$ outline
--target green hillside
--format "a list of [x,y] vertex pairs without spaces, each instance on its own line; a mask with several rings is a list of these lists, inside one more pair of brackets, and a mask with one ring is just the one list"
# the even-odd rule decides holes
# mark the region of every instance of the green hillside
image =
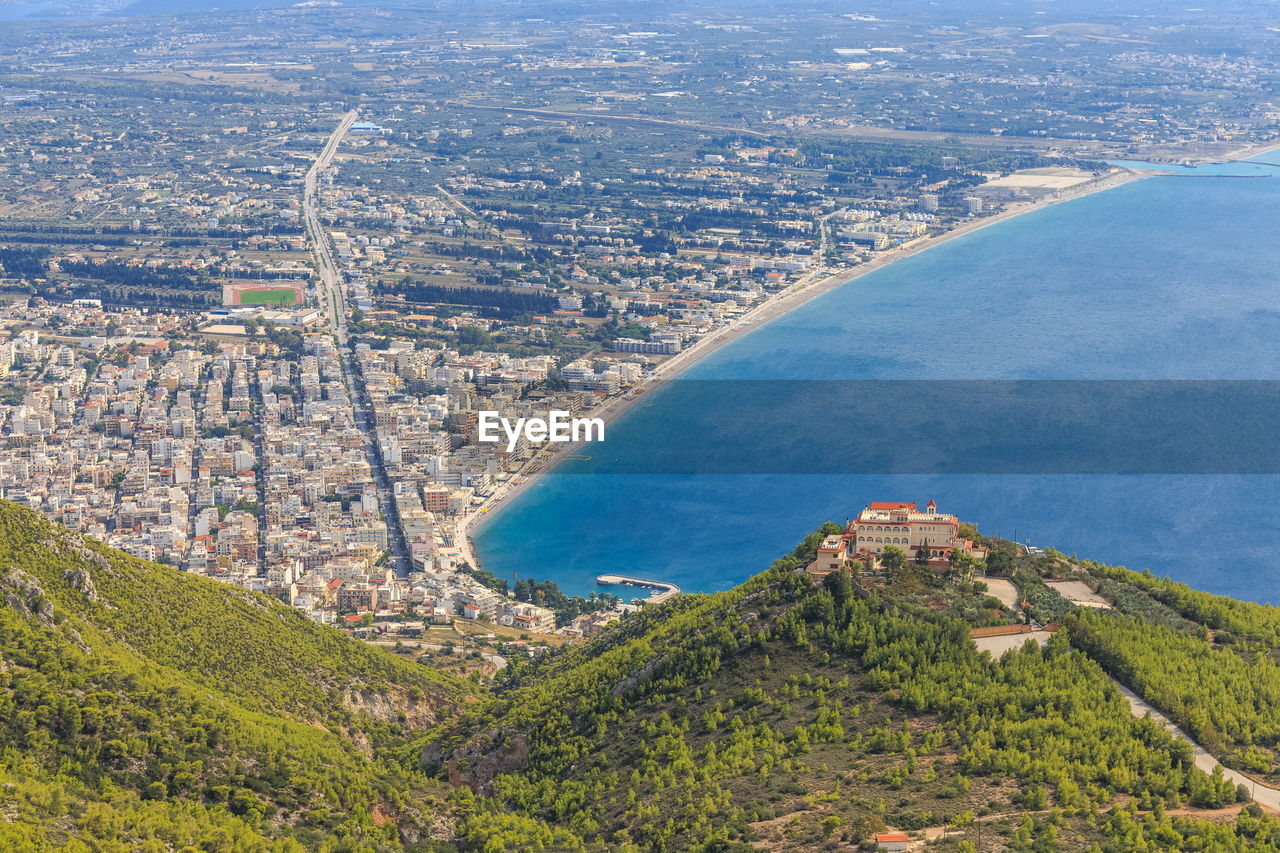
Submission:
[[18,506],[0,502],[0,589],[7,606],[0,608],[0,777],[0,807],[26,820],[0,825],[0,849],[75,849],[72,839],[92,840],[85,849],[330,849],[393,849],[403,840],[448,832],[451,810],[440,802],[441,787],[384,759],[383,751],[404,733],[440,720],[468,699],[467,688],[450,678],[367,646],[262,596],[132,558],[73,534]]
[[601,639],[525,668],[484,706],[440,727],[422,746],[423,767],[478,794],[476,813],[464,820],[465,837],[479,849],[704,850],[849,850],[880,829],[935,830],[931,850],[1091,851],[1280,849],[1280,823],[1251,807],[1240,811],[1238,786],[1193,768],[1190,749],[1149,719],[1135,719],[1101,663],[1072,643],[1096,620],[1130,619],[1156,632],[1166,628],[1123,614],[1082,615],[1043,581],[1064,567],[1056,558],[1022,561],[1015,579],[1026,599],[1073,622],[1042,650],[1032,643],[995,662],[968,640],[973,614],[992,615],[991,602],[975,583],[908,565],[889,581],[856,579],[846,572],[815,583],[801,570],[813,557],[816,535],[767,572],[724,594],[683,597],[660,609],[648,610]]
[[[31,851],[815,851],[863,849],[873,833],[889,828],[914,832],[925,850],[1114,853],[1133,851],[1280,851],[1280,821],[1249,804],[1250,790],[1194,768],[1191,747],[1151,720],[1134,718],[1116,682],[1133,689],[1178,722],[1224,762],[1265,784],[1280,781],[1280,614],[1273,608],[1215,597],[1167,580],[1064,557],[1015,555],[1011,543],[992,542],[1024,605],[1002,606],[963,562],[943,575],[908,562],[887,578],[806,574],[824,527],[767,570],[727,593],[683,596],[633,615],[601,637],[510,668],[487,690],[352,640],[266,598],[119,554],[0,501],[0,850]],[[1062,624],[1042,648],[1033,641],[994,660],[970,639],[973,627],[1009,625],[1029,615]],[[1060,577],[1086,587],[1110,608],[1076,607],[1053,586]]]

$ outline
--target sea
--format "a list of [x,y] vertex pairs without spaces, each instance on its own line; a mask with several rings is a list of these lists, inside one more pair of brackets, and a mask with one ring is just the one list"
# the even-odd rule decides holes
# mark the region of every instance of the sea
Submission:
[[1280,399],[1280,375],[1280,165],[1280,152],[1254,162],[1179,168],[992,224],[862,276],[736,339],[632,407],[583,458],[560,465],[487,519],[473,534],[482,566],[500,577],[552,579],[568,592],[587,595],[605,573],[673,582],[686,592],[721,591],[764,569],[823,521],[845,522],[871,501],[928,501],[992,534],[1090,559],[1169,576],[1206,591],[1280,604]]

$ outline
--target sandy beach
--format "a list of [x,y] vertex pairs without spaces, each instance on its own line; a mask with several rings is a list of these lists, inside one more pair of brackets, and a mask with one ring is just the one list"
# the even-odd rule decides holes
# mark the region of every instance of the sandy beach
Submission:
[[[810,275],[772,296],[727,326],[700,339],[687,349],[665,361],[629,392],[614,398],[585,414],[603,419],[607,425],[615,421],[646,395],[679,375],[705,357],[738,338],[755,330],[810,300],[884,267],[957,238],[1035,210],[1113,188],[1154,174],[1124,169],[1116,169],[1089,181],[1066,189],[1047,198],[1010,205],[997,215],[966,222],[940,235],[918,239],[886,252],[863,264],[822,276]],[[570,456],[587,452],[583,445],[560,444],[547,447],[536,454],[456,524],[454,545],[459,559],[474,567],[480,565],[471,537],[475,530],[494,517],[509,501],[534,484],[543,475]],[[1279,148],[1274,142],[1262,147],[1242,148],[1233,159],[1241,159]]]
[[1219,162],[1235,162],[1252,158],[1280,150],[1280,141],[1270,141],[1270,142],[1254,144],[1241,147],[1230,152],[1220,160],[1208,161],[1208,163]]

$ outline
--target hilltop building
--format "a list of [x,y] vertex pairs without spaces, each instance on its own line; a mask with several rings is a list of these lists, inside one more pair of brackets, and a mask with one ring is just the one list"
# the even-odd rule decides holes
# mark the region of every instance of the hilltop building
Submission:
[[917,559],[921,550],[926,548],[929,561],[948,562],[956,551],[982,559],[986,557],[986,550],[959,536],[959,519],[955,515],[938,512],[935,501],[930,500],[922,511],[915,502],[870,502],[849,525],[844,532],[826,537],[819,547],[815,561],[809,568],[810,573],[825,574],[843,569],[852,561],[877,560],[887,546],[900,548],[910,559]]
[[935,501],[930,500],[922,512],[915,503],[871,502],[850,525],[847,532],[853,535],[853,552],[866,551],[878,556],[886,546],[894,545],[913,557],[919,548],[928,547],[931,557],[949,558],[955,548],[965,546],[958,537],[959,521],[955,515],[938,513]]

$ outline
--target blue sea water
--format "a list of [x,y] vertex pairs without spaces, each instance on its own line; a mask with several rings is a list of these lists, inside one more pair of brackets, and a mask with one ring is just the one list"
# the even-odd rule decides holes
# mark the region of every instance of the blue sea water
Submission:
[[[1003,221],[861,277],[790,312],[713,354],[684,375],[691,380],[750,380],[1280,379],[1280,168],[1229,163],[1150,178]],[[586,594],[605,572],[673,581],[687,591],[722,590],[759,571],[824,520],[844,521],[872,500],[937,500],[941,509],[977,523],[985,531],[1132,568],[1147,568],[1207,590],[1254,600],[1280,602],[1280,477],[1274,475],[788,474],[771,459],[779,432],[801,430],[836,444],[866,427],[866,418],[844,423],[816,401],[810,412],[760,420],[758,433],[733,431],[743,460],[760,460],[759,474],[595,474],[570,462],[540,480],[475,532],[483,566],[499,576],[553,578],[569,591]],[[636,454],[690,441],[679,429],[692,421],[680,413],[688,394],[658,390],[609,428],[606,444]],[[735,408],[718,396],[725,420],[735,418]],[[891,406],[876,427],[894,424]]]

